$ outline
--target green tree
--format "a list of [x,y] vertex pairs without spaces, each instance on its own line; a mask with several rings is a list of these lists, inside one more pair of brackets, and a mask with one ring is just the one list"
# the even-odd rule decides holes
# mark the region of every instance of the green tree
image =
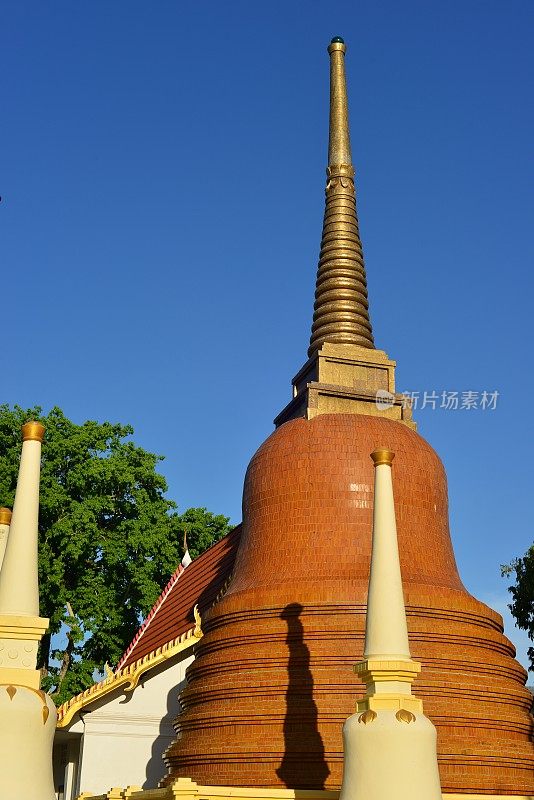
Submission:
[[28,419],[40,420],[46,427],[42,461],[39,528],[39,570],[41,615],[50,618],[50,631],[42,640],[39,657],[43,688],[50,692],[58,704],[91,685],[95,671],[101,672],[105,662],[115,664],[183,555],[183,531],[187,530],[190,553],[193,558],[229,531],[229,519],[195,507],[179,516],[174,502],[166,498],[167,483],[155,469],[162,457],[146,451],[129,440],[134,429],[127,425],[88,421],[81,425],[73,424],[58,407],[45,416],[39,407],[27,409],[2,405],[0,409],[0,504],[13,505],[21,446],[20,427]]
[[[507,588],[512,596],[512,602],[509,606],[519,628],[527,631],[530,639],[534,641],[534,543],[527,551],[524,556],[513,560],[510,564],[501,566],[501,571],[503,575],[514,579],[515,583]],[[531,664],[531,669],[534,670],[534,647],[529,647],[528,654]]]
[[187,544],[190,556],[194,559],[228,532],[229,528],[228,524],[229,519],[222,515],[215,515],[203,508],[190,508],[179,517],[180,521],[180,529],[184,531],[187,535]]

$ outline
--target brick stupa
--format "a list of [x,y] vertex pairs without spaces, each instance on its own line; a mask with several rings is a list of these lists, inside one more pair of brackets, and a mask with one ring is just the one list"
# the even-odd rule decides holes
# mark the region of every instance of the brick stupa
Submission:
[[534,795],[534,749],[525,670],[514,660],[515,648],[503,634],[502,617],[466,592],[458,574],[449,532],[446,475],[440,459],[427,442],[416,433],[410,414],[394,391],[394,362],[374,345],[367,300],[366,279],[356,213],[344,69],[345,43],[335,38],[329,48],[331,64],[330,134],[325,213],[309,359],[293,381],[293,399],[275,421],[277,428],[252,458],[244,483],[242,536],[229,588],[204,619],[203,633],[181,700],[183,711],[177,721],[178,738],[167,752],[168,783],[182,775],[205,785],[308,788],[339,788],[342,778],[342,725],[366,690],[351,667],[362,659],[371,544],[374,469],[368,454],[383,446],[397,453],[394,481],[400,558],[412,656],[422,663],[422,672],[413,687],[438,731],[438,757],[443,792],[491,795]]

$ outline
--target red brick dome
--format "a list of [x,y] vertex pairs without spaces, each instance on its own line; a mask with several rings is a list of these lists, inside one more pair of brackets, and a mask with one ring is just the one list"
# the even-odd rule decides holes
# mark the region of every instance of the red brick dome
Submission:
[[321,415],[311,420],[297,419],[280,426],[263,444],[250,462],[244,486],[242,534],[231,585],[207,618],[195,661],[188,671],[188,686],[181,696],[183,712],[177,721],[178,738],[167,753],[169,781],[184,774],[203,784],[334,788],[341,784],[342,758],[341,724],[354,710],[354,700],[364,689],[350,668],[362,657],[371,544],[373,467],[369,454],[379,446],[395,451],[393,475],[400,555],[412,655],[423,663],[423,673],[414,688],[438,729],[438,748],[443,791],[504,794],[534,794],[534,750],[531,740],[530,694],[524,687],[526,673],[514,659],[514,646],[503,636],[500,616],[466,592],[458,575],[449,534],[446,477],[441,461],[425,440],[404,425],[379,417],[352,415]]
[[446,476],[441,461],[424,439],[405,426],[379,417],[352,415],[322,415],[311,420],[299,419],[283,424],[259,449],[248,467],[244,488],[242,545],[238,553],[234,578],[227,597],[261,587],[282,603],[295,599],[295,581],[299,582],[298,600],[354,601],[356,584],[364,581],[366,594],[370,563],[374,468],[369,454],[378,446],[385,446],[397,453],[394,464],[395,496],[400,551],[405,580],[463,590],[458,574],[448,529]]

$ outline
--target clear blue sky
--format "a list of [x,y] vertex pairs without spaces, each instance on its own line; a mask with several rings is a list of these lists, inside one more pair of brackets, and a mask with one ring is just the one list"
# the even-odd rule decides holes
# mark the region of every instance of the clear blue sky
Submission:
[[334,34],[346,38],[353,152],[357,173],[358,204],[376,342],[398,361],[398,389],[413,391],[500,391],[496,411],[417,411],[419,430],[439,452],[448,471],[453,541],[463,579],[473,593],[502,610],[508,599],[498,566],[524,552],[533,539],[532,438],[533,141],[534,7],[531,0],[450,2],[214,2],[54,2],[3,3],[0,20],[2,32],[1,225],[3,375],[1,401],[24,405],[59,406],[77,422],[89,418],[133,423],[136,442],[167,457],[161,468],[181,509],[202,504],[239,522],[242,479],[249,458],[272,429],[271,421],[290,398],[290,379],[305,360],[322,218],[328,106],[328,42]]

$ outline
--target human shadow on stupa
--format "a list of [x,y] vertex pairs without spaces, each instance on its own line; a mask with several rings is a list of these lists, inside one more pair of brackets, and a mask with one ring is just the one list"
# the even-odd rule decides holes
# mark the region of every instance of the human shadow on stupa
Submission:
[[288,630],[286,640],[289,649],[288,668],[289,679],[286,694],[286,712],[283,726],[285,750],[281,765],[275,772],[288,788],[324,789],[325,782],[330,773],[326,762],[323,742],[318,729],[318,712],[313,696],[313,679],[310,667],[310,652],[304,641],[302,622],[299,618],[304,608],[299,603],[293,603],[286,606],[280,617],[287,621]]

